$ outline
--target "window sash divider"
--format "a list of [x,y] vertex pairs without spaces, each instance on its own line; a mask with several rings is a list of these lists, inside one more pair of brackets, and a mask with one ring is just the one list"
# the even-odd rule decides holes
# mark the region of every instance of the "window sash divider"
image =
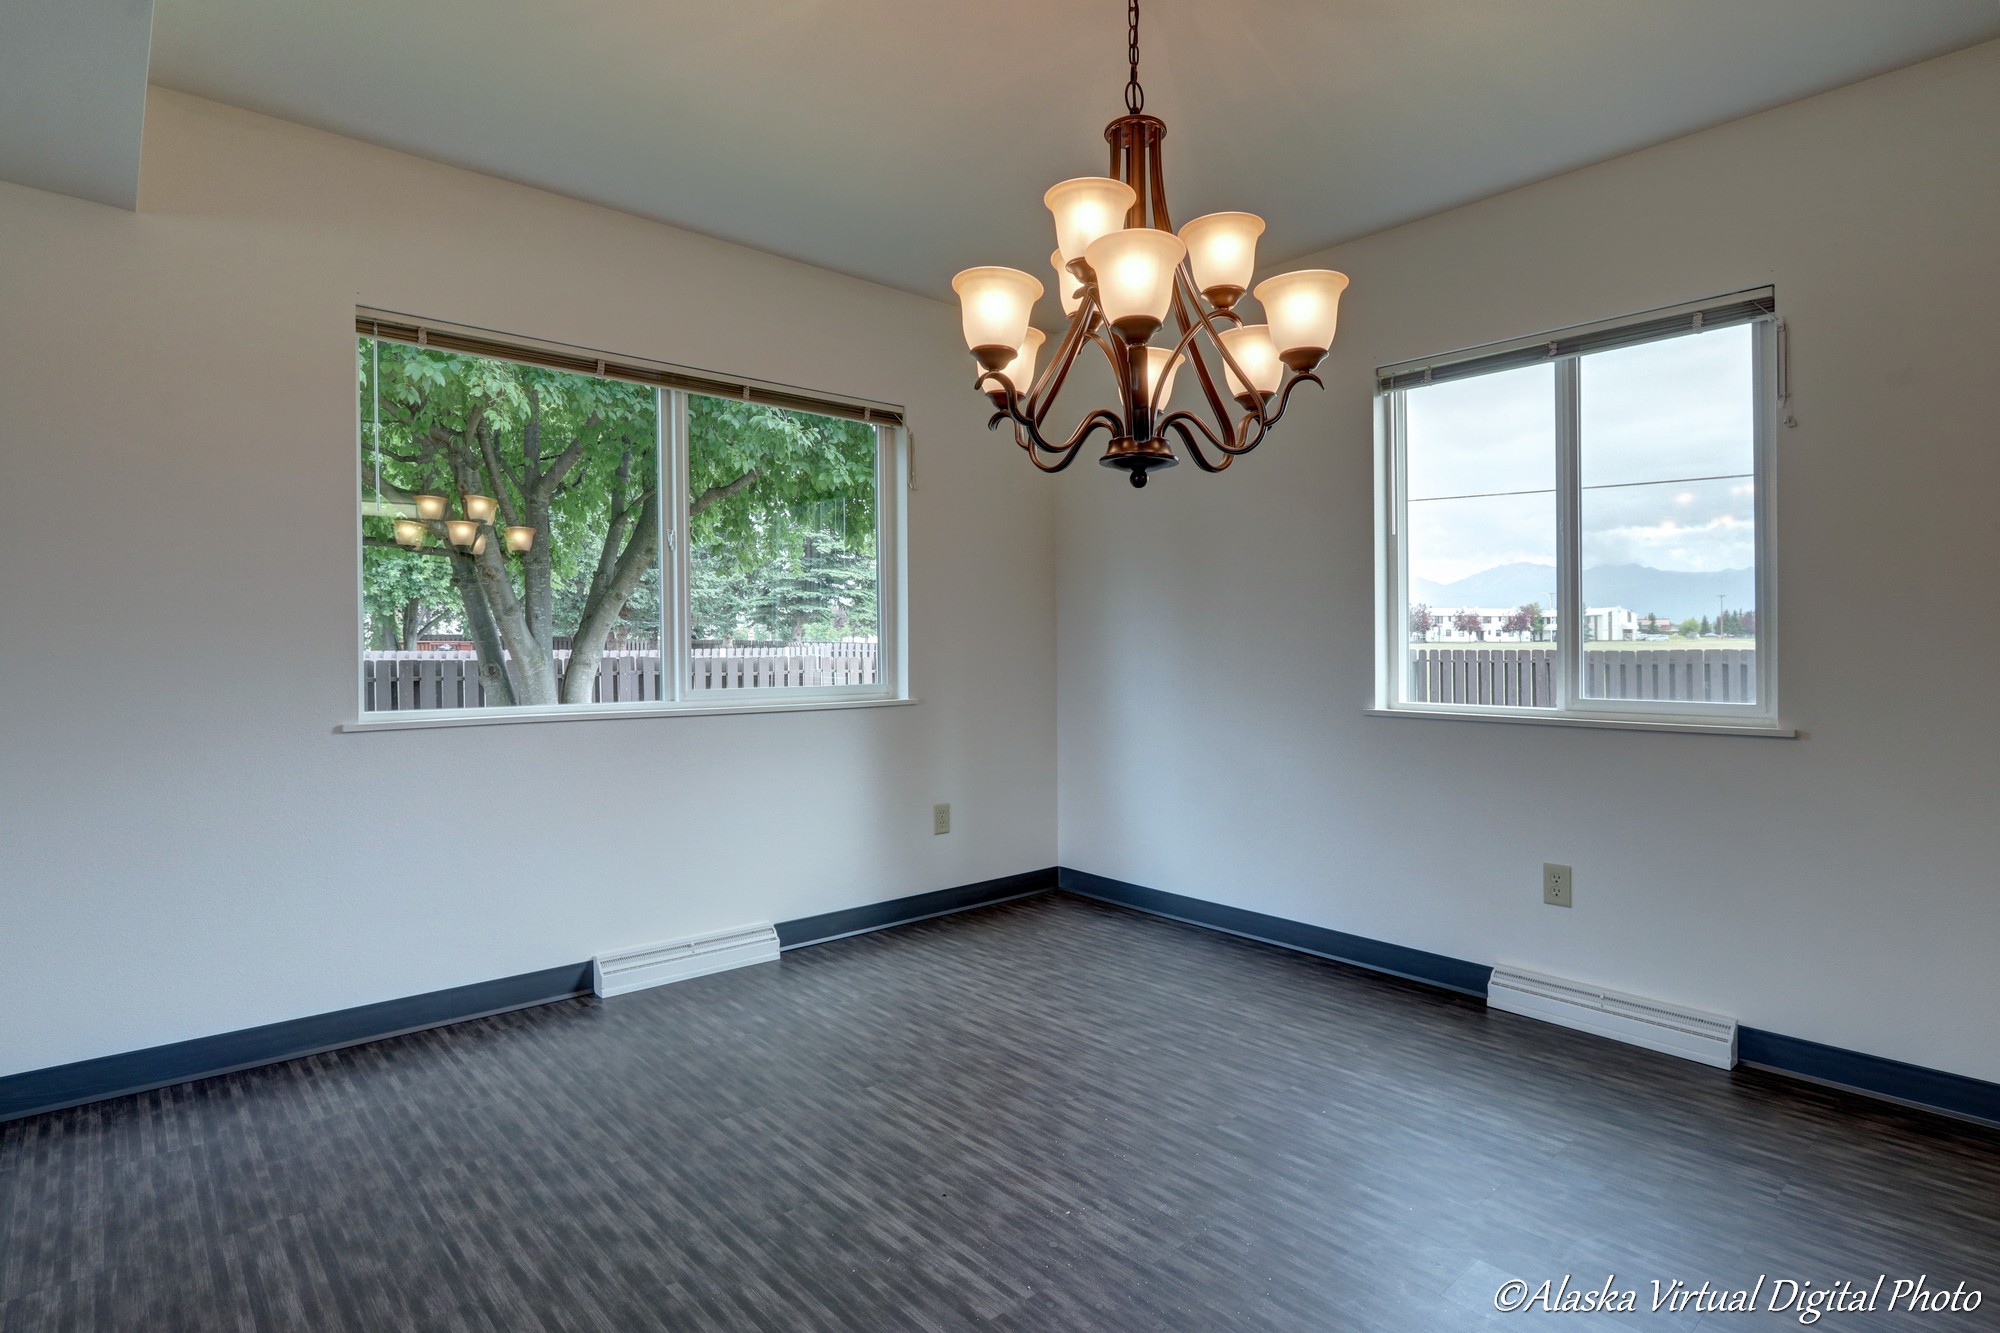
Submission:
[[1582,645],[1584,634],[1582,608],[1580,558],[1581,503],[1580,372],[1578,360],[1572,356],[1556,363],[1554,380],[1555,406],[1558,639],[1556,709],[1570,711],[1584,693]]
[[670,562],[671,595],[662,599],[673,622],[663,663],[674,677],[667,697],[677,704],[686,703],[690,691],[692,622],[690,592],[690,566],[693,558],[689,514],[689,455],[688,400],[684,390],[662,390],[663,422],[666,438],[662,458],[672,520],[671,546],[667,551]]

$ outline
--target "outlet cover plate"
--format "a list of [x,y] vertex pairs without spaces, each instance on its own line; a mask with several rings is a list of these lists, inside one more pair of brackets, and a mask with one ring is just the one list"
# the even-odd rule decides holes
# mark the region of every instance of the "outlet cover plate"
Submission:
[[933,829],[934,835],[941,835],[948,834],[951,829],[951,808],[948,802],[934,805],[933,816]]
[[1544,904],[1567,908],[1572,907],[1573,873],[1570,866],[1544,862],[1543,871]]

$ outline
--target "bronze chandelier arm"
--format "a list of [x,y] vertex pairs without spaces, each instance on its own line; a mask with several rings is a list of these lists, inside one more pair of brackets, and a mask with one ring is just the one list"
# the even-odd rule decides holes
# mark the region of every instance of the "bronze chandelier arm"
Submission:
[[[1169,363],[1173,357],[1189,352],[1196,361],[1205,389],[1210,391],[1211,405],[1223,423],[1230,422],[1230,416],[1217,395],[1212,392],[1213,387],[1199,358],[1199,350],[1195,344],[1196,336],[1205,330],[1227,365],[1238,372],[1242,371],[1222,344],[1216,322],[1224,319],[1236,327],[1244,324],[1241,315],[1232,310],[1205,310],[1199,300],[1193,303],[1196,319],[1189,321],[1181,307],[1181,283],[1188,282],[1191,291],[1191,280],[1176,272],[1176,315],[1184,330],[1169,355]],[[1157,414],[1159,407],[1157,394],[1148,407]],[[1165,382],[1165,375],[1160,378],[1160,386]]]
[[[1096,429],[1102,428],[1114,437],[1120,427],[1119,419],[1107,410],[1099,409],[1085,418],[1065,443],[1059,446],[1047,444],[1031,424],[1026,424],[1027,436],[1023,434],[1024,424],[1016,417],[1015,437],[1017,445],[1025,451],[1037,469],[1046,472],[1058,472],[1069,466],[1082,451],[1080,447]],[[989,429],[997,429],[1001,421],[1010,419],[1009,412],[1002,410],[995,412],[989,421]],[[1045,463],[1037,454],[1036,448],[1059,456],[1054,463]]]
[[1037,378],[1027,398],[1027,410],[1038,426],[1045,420],[1071,369],[1085,339],[1092,337],[1098,324],[1095,288],[1087,286],[1083,299],[1072,316],[1056,354]]
[[1220,462],[1212,462],[1202,448],[1194,433],[1198,431],[1214,445],[1222,447],[1204,422],[1193,414],[1183,411],[1172,414],[1160,423],[1157,434],[1163,439],[1169,430],[1179,436],[1189,456],[1200,470],[1210,473],[1216,473],[1227,469],[1238,455],[1225,449]]
[[[1208,329],[1216,351],[1223,356],[1225,365],[1234,366],[1234,361],[1222,347],[1217,331],[1204,319],[1201,300],[1193,291],[1192,280],[1183,272],[1177,270],[1175,277],[1174,314],[1185,335],[1197,328]],[[1236,422],[1199,343],[1190,341],[1188,345],[1190,359],[1193,363],[1204,395],[1219,431],[1234,436]]]
[[1004,396],[1003,406],[989,418],[989,429],[997,429],[1002,420],[1014,420],[1016,443],[1032,455],[1037,450],[1053,454],[1072,454],[1096,427],[1103,426],[1115,435],[1123,429],[1123,423],[1115,413],[1103,408],[1095,409],[1081,421],[1066,441],[1060,445],[1052,444],[1042,435],[1037,421],[1024,410],[1016,389],[1004,374],[995,371],[983,373],[976,382],[976,388],[992,393],[991,385],[997,384]]
[[1292,393],[1301,383],[1308,382],[1324,387],[1318,377],[1310,372],[1299,372],[1292,375],[1276,398],[1277,406],[1274,412],[1261,403],[1256,413],[1247,413],[1231,433],[1233,441],[1225,441],[1217,436],[1199,416],[1185,410],[1174,412],[1159,422],[1159,434],[1172,429],[1189,445],[1198,465],[1212,471],[1221,469],[1206,464],[1189,429],[1198,430],[1210,446],[1231,457],[1242,455],[1253,450],[1284,415]]

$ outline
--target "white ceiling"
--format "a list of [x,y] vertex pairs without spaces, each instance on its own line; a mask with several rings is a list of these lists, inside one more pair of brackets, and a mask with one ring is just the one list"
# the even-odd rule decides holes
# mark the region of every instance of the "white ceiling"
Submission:
[[[1056,179],[1105,171],[1101,126],[1120,110],[1125,58],[1124,6],[1116,0],[597,0],[563,4],[548,0],[157,0],[153,82],[589,200],[911,290],[942,296],[958,267],[1001,262],[1040,273],[1053,242],[1039,196]],[[1278,260],[1999,35],[2000,0],[1145,0],[1142,42],[1147,109],[1167,120],[1166,175],[1177,221],[1224,207],[1258,212],[1270,221],[1263,258]]]
[[130,209],[136,207],[153,0],[0,0],[0,179]]

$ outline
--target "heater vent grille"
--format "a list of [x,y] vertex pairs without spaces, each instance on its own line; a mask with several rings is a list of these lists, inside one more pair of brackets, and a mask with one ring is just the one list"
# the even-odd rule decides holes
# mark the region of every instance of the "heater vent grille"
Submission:
[[1736,1063],[1737,1022],[1732,1018],[1502,965],[1495,968],[1488,985],[1488,1006],[1727,1069]]
[[681,940],[598,955],[593,961],[593,991],[600,997],[616,995],[748,965],[778,960],[780,943],[772,925],[764,923],[696,936]]

